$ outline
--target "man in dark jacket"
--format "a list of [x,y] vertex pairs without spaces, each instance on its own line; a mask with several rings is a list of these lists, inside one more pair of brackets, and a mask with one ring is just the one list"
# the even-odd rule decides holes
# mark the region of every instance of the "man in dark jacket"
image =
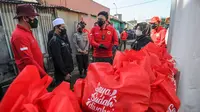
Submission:
[[[52,38],[54,34],[55,28],[53,30],[49,31],[48,35],[48,39],[47,46],[49,46],[49,44],[49,43]],[[64,38],[63,38],[65,42],[69,45],[70,52],[72,53],[72,51],[70,43],[68,38],[67,31],[65,36],[64,34]],[[49,47],[48,48],[48,53],[49,51]]]
[[54,34],[52,38],[49,42],[49,45],[50,53],[52,57],[54,63],[55,71],[55,75],[56,83],[57,85],[61,83],[61,82],[65,80],[68,81],[70,80],[71,75],[70,75],[71,73],[74,69],[73,61],[71,53],[69,44],[66,43],[65,38],[66,32],[64,20],[62,18],[58,18],[53,21],[53,25],[55,30],[54,29]]

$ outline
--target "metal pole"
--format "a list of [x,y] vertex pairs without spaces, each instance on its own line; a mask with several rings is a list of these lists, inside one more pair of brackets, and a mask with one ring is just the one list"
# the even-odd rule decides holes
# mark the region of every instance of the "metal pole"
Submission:
[[117,11],[117,7],[116,3],[112,3],[115,5],[116,9],[116,14],[118,14]]

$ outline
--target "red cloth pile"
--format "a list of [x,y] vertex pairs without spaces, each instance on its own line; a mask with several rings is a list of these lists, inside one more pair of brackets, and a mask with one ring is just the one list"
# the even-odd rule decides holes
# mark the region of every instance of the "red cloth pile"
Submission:
[[84,112],[177,112],[180,106],[180,101],[176,94],[176,85],[174,77],[178,70],[174,67],[175,62],[172,58],[167,52],[165,48],[160,48],[151,43],[146,46],[140,51],[128,50],[124,52],[117,52],[114,61],[113,65],[106,63],[94,63],[89,65],[88,72],[86,79],[77,81],[74,89],[80,103]]
[[38,71],[36,67],[30,65],[25,68],[18,76],[10,86],[1,102],[0,107],[0,112],[82,112],[79,104],[77,99],[75,95],[70,89],[70,84],[65,82],[64,82],[54,89],[53,92],[48,92],[46,88],[48,87],[52,80],[52,78],[48,76],[46,76],[41,79]]

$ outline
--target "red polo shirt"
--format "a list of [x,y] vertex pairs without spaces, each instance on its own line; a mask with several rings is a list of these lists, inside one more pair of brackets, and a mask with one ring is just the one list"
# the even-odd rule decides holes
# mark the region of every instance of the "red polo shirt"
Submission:
[[[98,26],[93,27],[91,31],[91,44],[94,48],[93,56],[96,57],[112,57],[112,49],[113,45],[118,45],[118,38],[116,30],[111,26],[109,25],[107,25],[102,29]],[[103,49],[99,48],[100,44],[102,44],[108,49]]]
[[127,40],[128,34],[126,31],[123,31],[121,34],[121,40],[125,40],[123,41]]
[[35,65],[38,69],[41,75],[42,76],[46,75],[46,72],[44,70],[43,60],[43,56],[36,39],[34,37],[31,30],[26,29],[23,27],[19,25],[18,24],[12,35],[11,41],[12,49],[14,53],[14,55],[15,61],[20,72],[21,71],[27,66],[25,65]]
[[151,33],[151,37],[154,43],[158,46],[162,47],[166,47],[165,38],[167,30],[161,26],[160,26],[156,29],[152,29]]

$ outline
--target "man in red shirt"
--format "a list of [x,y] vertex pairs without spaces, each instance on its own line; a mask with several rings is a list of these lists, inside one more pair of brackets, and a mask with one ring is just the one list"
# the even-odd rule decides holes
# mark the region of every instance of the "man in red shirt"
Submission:
[[162,47],[166,47],[165,39],[166,33],[166,29],[161,26],[160,25],[161,21],[159,17],[153,17],[150,22],[151,26],[152,26],[151,37],[151,38],[156,45]]
[[11,43],[13,52],[14,52],[15,61],[19,70],[20,71],[21,71],[28,65],[35,65],[38,69],[41,76],[42,77],[46,75],[47,74],[44,69],[43,60],[43,55],[38,44],[36,39],[34,37],[31,30],[33,28],[37,28],[38,24],[38,20],[34,17],[39,16],[34,10],[33,6],[29,5],[25,5],[23,4],[17,6],[17,16],[14,17],[14,19],[18,19],[19,22],[16,28],[12,34]]
[[128,35],[127,31],[126,30],[128,29],[123,29],[125,30],[121,33],[120,38],[121,36],[120,49],[121,51],[123,44],[124,46],[124,51],[126,48],[126,43]]
[[114,28],[110,25],[108,23],[108,13],[104,11],[103,11],[98,14],[98,26],[94,26],[91,31],[91,44],[94,48],[93,56],[94,58],[94,62],[107,62],[112,63],[112,55],[113,57],[112,51],[113,45],[116,50],[118,46],[118,40],[117,33]]

